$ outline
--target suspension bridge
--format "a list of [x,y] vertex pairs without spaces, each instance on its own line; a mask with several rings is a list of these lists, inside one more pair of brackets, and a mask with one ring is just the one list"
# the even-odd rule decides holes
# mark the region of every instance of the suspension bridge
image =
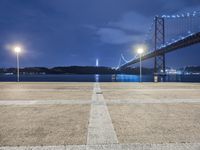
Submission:
[[[173,15],[169,16],[169,15],[156,16],[153,21],[147,33],[143,42],[143,45],[146,45],[148,50],[142,55],[141,60],[143,61],[149,59],[154,58],[154,74],[157,75],[165,75],[165,70],[166,66],[165,57],[166,53],[172,52],[182,48],[187,47],[200,42],[200,11],[193,11],[195,12]],[[121,70],[125,68],[129,67],[139,62],[140,60],[139,56],[136,55],[134,59],[128,60],[122,55],[121,56],[120,61],[118,67],[116,68]]]

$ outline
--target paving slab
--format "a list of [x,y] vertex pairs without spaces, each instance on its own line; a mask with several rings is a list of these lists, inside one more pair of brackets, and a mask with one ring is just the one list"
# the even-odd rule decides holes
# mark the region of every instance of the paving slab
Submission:
[[58,91],[54,90],[54,91],[35,91],[0,91],[0,100],[13,100],[11,101],[18,100],[90,100],[91,98],[92,93],[91,91],[87,92],[83,91]]
[[182,103],[177,104],[135,104],[113,105],[108,105],[109,110],[112,120],[118,139],[120,143],[149,143],[153,144],[172,143],[198,143],[200,140],[200,103],[195,104],[191,103],[186,104]]
[[0,100],[77,100],[90,100],[91,98],[93,86],[91,83],[53,83],[55,82],[49,83],[45,83],[47,82],[41,83],[42,82],[36,83],[23,82],[21,83],[0,83],[0,90],[1,88],[0,95]]
[[178,83],[165,83],[167,84],[161,83],[142,83],[141,85],[136,83],[137,84],[130,83],[124,84],[126,83],[114,83],[108,84],[102,83],[101,86],[104,96],[106,100],[136,100],[134,99],[140,100],[138,99],[145,100],[152,100],[178,99],[200,99],[200,84],[192,84],[182,83],[184,84]]
[[0,89],[3,90],[13,90],[11,89],[17,90],[15,89],[22,90],[43,90],[47,89],[62,90],[92,90],[93,88],[93,83],[85,82],[22,82],[18,83],[14,82],[0,82]]
[[160,83],[162,82],[157,83],[147,82],[142,83],[124,82],[116,82],[106,83],[102,82],[100,84],[102,91],[109,90],[113,90],[130,89],[189,89],[193,88],[196,89],[200,89],[200,83],[180,83],[174,82],[168,83],[170,82],[166,82]]
[[86,144],[87,136],[88,121],[89,117],[90,105],[33,105],[31,106],[0,106],[0,146],[18,146],[16,145],[25,146],[29,146],[52,145],[65,145],[63,144],[70,145],[79,145]]

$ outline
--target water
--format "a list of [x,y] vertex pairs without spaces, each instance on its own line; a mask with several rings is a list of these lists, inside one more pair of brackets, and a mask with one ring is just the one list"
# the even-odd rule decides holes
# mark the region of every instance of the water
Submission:
[[[20,77],[20,81],[27,82],[32,82],[30,81],[39,82],[93,82],[97,81],[102,82],[139,82],[139,76],[137,75],[21,75]],[[169,82],[200,82],[200,75],[169,75],[171,76],[166,76],[166,81]],[[11,82],[15,82],[16,80],[16,76],[14,75],[0,75],[0,81]],[[145,82],[153,82],[154,80],[153,76],[151,75],[143,75],[142,81]]]

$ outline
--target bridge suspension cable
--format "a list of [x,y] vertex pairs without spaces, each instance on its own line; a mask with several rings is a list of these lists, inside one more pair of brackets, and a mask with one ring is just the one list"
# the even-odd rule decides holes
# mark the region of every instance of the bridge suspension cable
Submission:
[[116,68],[118,69],[119,68],[123,65],[130,62],[134,59],[138,58],[138,54],[135,55],[133,59],[129,60],[125,58],[123,54],[121,54],[120,57],[118,65]]
[[[172,51],[172,50],[176,49],[176,45],[178,49],[179,48],[189,45],[194,44],[199,42],[200,26],[200,11],[192,11],[194,12],[181,13],[174,15],[166,15],[156,16],[150,26],[144,38],[143,43],[148,47],[146,52],[144,54],[144,58],[146,59],[151,58],[154,56],[155,58],[160,55],[160,51],[159,53],[155,53],[155,51],[159,50],[163,50],[166,48],[168,48],[166,52]],[[134,58],[130,60],[125,59],[123,55],[121,55],[120,59],[119,67],[122,66],[129,66],[135,62],[137,62],[137,56]],[[164,56],[162,51],[163,62],[159,65],[165,66]],[[121,65],[123,60],[126,64]],[[187,43],[183,43],[186,42],[187,40]]]
[[[193,34],[200,31],[200,24],[199,26],[200,18],[200,11],[194,11],[190,13],[183,13],[175,15],[167,15],[157,16],[164,19],[165,23],[164,31],[165,33],[165,43],[163,44],[158,45],[158,47],[163,47],[177,41],[177,40],[184,39],[184,38]],[[155,50],[155,19],[154,19],[149,28],[146,35],[145,36],[144,41],[143,43],[148,47],[148,51],[145,53],[149,53]]]

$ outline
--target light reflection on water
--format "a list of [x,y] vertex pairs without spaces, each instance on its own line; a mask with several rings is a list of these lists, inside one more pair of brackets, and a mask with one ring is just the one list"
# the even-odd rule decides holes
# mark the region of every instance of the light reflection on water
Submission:
[[[139,82],[139,76],[137,75],[126,75],[120,74],[118,75],[21,75],[20,77],[20,81],[29,82]],[[166,77],[165,81],[170,82],[200,82],[200,75],[169,75],[171,76],[166,76]],[[11,82],[15,82],[16,80],[16,76],[14,75],[0,75],[0,81]],[[153,82],[154,80],[154,79],[153,75],[143,75],[142,78],[142,82]]]
[[95,82],[99,82],[99,74],[96,74],[95,77]]
[[[139,82],[140,81],[140,77],[137,75],[117,75],[116,77],[116,81],[119,82]],[[144,77],[143,76],[143,78],[144,78]]]

